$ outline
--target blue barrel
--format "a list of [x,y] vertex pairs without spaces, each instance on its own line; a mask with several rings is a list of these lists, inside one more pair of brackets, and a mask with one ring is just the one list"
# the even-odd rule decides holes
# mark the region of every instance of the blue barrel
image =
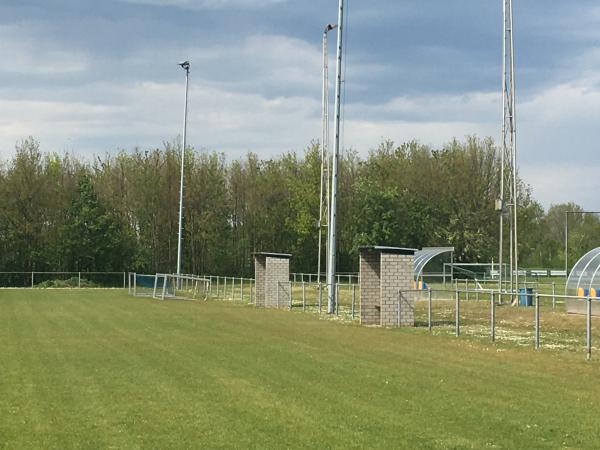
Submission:
[[519,305],[522,306],[533,306],[533,288],[519,288]]

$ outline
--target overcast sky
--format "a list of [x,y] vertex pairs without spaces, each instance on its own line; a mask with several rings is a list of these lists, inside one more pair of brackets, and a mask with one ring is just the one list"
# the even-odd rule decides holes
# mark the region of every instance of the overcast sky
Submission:
[[[136,147],[150,148],[175,139],[181,133],[184,73],[175,63],[185,59],[191,60],[189,143],[198,149],[216,150],[236,159],[250,150],[265,158],[289,150],[301,151],[320,136],[321,36],[325,23],[337,21],[337,0],[2,0],[0,4],[0,155],[5,158],[13,154],[15,143],[31,135],[40,141],[43,151],[71,151],[82,157]],[[498,138],[501,121],[501,64],[502,0],[349,0],[344,146],[365,154],[385,138],[399,143],[414,139],[436,146],[472,134]],[[596,1],[514,0],[519,164],[521,174],[543,205],[573,200],[590,209],[599,209],[600,161],[597,150],[600,139],[600,7]],[[335,48],[332,41],[332,81]]]

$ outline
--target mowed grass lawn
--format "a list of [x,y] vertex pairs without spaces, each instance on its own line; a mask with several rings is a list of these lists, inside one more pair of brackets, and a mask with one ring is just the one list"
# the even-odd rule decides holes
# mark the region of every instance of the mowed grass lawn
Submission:
[[332,322],[299,312],[257,310],[252,307],[218,302],[161,301],[129,297],[124,291],[0,290],[0,447],[13,449],[30,448],[261,448],[596,448],[600,447],[600,362],[586,362],[580,353],[499,347],[474,339],[429,335],[421,330],[384,330]]

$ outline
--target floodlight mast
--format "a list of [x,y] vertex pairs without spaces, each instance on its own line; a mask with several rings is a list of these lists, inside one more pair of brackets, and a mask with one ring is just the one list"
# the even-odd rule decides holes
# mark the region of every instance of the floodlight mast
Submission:
[[320,199],[318,229],[318,282],[321,282],[322,235],[324,229],[328,229],[328,221],[327,217],[330,207],[330,196],[329,181],[330,167],[329,144],[329,80],[328,57],[328,32],[336,28],[338,26],[333,24],[328,24],[325,28],[323,34],[323,75],[322,98],[322,122],[321,163],[320,186]]
[[519,283],[518,232],[517,221],[518,201],[516,134],[516,118],[514,49],[512,0],[503,0],[503,67],[502,86],[503,108],[503,120],[501,142],[502,147],[501,154],[500,197],[496,208],[500,214],[499,259],[499,289],[504,290],[503,270],[504,238],[504,229],[505,213],[509,223],[510,292],[514,293],[518,291]]
[[185,61],[178,64],[186,71],[185,92],[183,129],[181,153],[180,160],[181,158],[180,184],[179,207],[178,245],[177,262],[178,287],[179,285],[179,278],[181,274],[182,252],[182,243],[183,239],[182,232],[183,210],[184,173],[185,152],[186,146],[187,123],[188,105],[188,90],[190,65],[189,61]]
[[328,314],[334,313],[337,300],[336,297],[335,280],[336,266],[336,223],[337,201],[337,185],[338,167],[340,148],[340,132],[341,98],[342,70],[343,40],[344,0],[339,0],[337,43],[336,79],[335,96],[335,108],[334,131],[335,135],[331,179],[331,195],[329,216],[328,241],[328,255],[327,274],[328,296]]

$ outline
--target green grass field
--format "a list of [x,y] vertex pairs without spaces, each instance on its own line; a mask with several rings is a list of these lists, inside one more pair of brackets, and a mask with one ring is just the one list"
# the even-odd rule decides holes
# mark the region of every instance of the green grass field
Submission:
[[499,347],[479,339],[427,334],[423,329],[384,330],[319,319],[318,315],[284,311],[268,311],[230,302],[161,301],[130,297],[122,290],[0,290],[0,448],[130,448],[558,448],[599,448],[598,413],[600,409],[600,361],[585,362],[581,354],[503,345]]

